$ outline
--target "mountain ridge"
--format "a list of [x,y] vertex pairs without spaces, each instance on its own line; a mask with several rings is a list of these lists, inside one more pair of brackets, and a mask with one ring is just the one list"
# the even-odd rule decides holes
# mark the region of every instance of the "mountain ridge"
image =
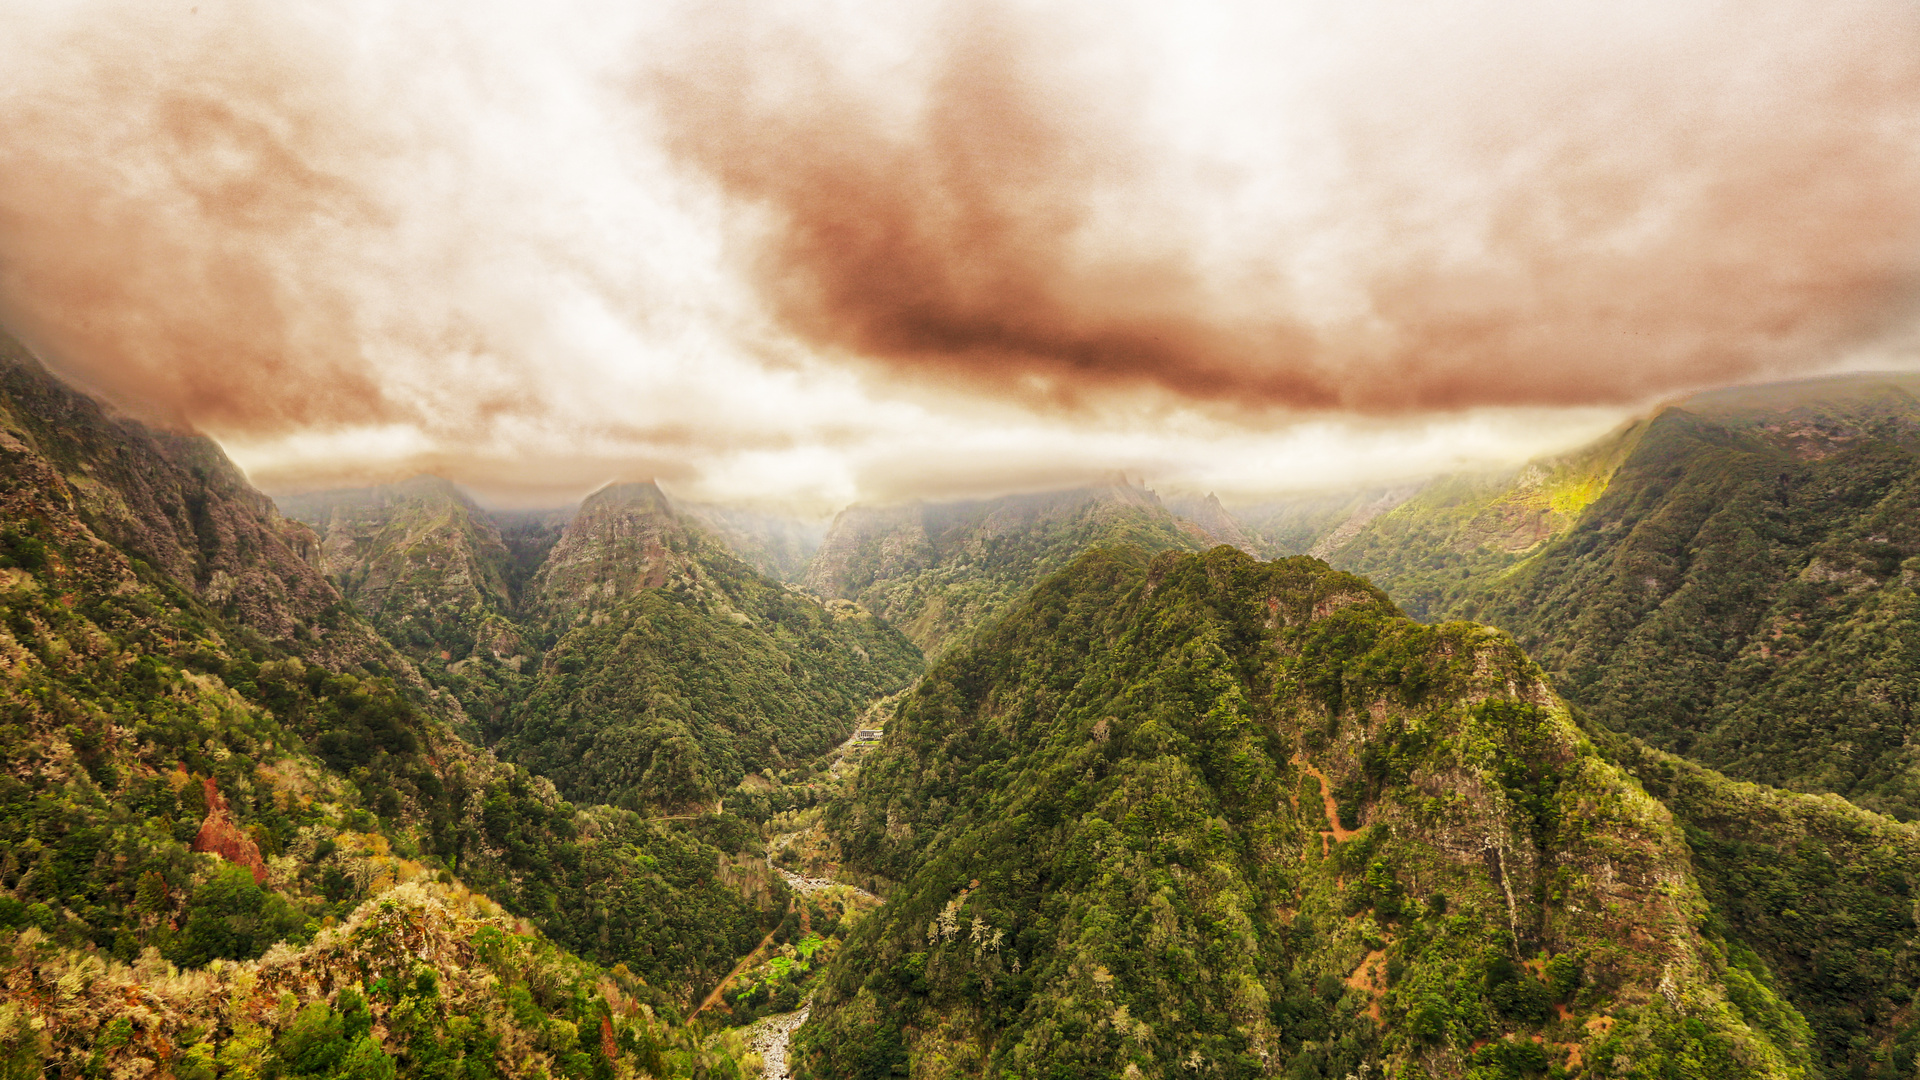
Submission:
[[1812,1058],[1806,1022],[1771,989],[1771,976],[1695,926],[1702,896],[1688,869],[1689,850],[1670,813],[1592,747],[1538,670],[1503,633],[1461,623],[1425,627],[1403,617],[1374,586],[1305,558],[1266,563],[1220,547],[1204,554],[1092,551],[1051,577],[1008,614],[934,664],[829,820],[854,864],[900,882],[834,961],[799,1040],[806,1076],[854,1078],[910,1067],[914,1076],[1118,1075],[1341,1076],[1369,1065],[1443,1076],[1522,1077],[1575,1069],[1599,1078],[1705,1063],[1746,1076],[1800,1076]]

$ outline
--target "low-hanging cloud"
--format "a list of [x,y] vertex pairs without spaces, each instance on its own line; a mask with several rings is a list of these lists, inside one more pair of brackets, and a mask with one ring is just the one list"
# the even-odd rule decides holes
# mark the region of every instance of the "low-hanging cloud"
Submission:
[[[1423,432],[1448,412],[1476,431],[1486,408],[1627,406],[1693,386],[1810,370],[1910,318],[1920,239],[1920,14],[1890,0],[1668,5],[1372,2],[1170,6],[668,1],[644,6],[577,0],[534,14],[509,3],[0,1],[12,24],[0,58],[0,313],[63,370],[142,416],[213,431],[265,482],[291,488],[431,467],[512,492],[576,491],[610,478],[659,475],[696,494],[900,494],[950,479],[956,454],[1027,484],[1033,454],[1067,475],[1146,466],[1166,477],[1230,454],[1261,460],[1262,432],[1310,421],[1336,443],[1342,417],[1401,418]],[[1529,411],[1515,443],[1535,448],[1555,424]]]

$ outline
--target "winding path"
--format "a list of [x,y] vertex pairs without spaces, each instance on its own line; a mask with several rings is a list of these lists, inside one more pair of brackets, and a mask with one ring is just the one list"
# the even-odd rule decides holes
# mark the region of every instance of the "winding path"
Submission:
[[1290,760],[1295,764],[1299,765],[1304,771],[1318,780],[1330,829],[1322,831],[1323,835],[1329,835],[1337,842],[1343,842],[1358,834],[1359,830],[1349,830],[1342,827],[1337,802],[1331,790],[1331,785],[1326,774],[1310,763],[1304,756],[1296,755]]
[[[763,1061],[763,1080],[789,1080],[791,1073],[788,1057],[793,1034],[809,1017],[812,1004],[810,1000],[797,1011],[763,1018],[748,1027],[746,1036],[749,1046]],[[769,858],[769,863],[795,892],[807,894],[834,888],[844,888],[877,905],[883,902],[880,897],[856,886],[821,878],[808,877],[772,864]],[[695,1011],[694,1016],[715,1002],[727,985],[750,965],[771,942],[773,935],[769,934],[756,949],[738,964]],[[833,767],[837,769],[851,750],[871,743],[860,738],[862,727],[857,729],[835,752]],[[769,852],[777,843],[792,837],[782,837],[769,844]]]

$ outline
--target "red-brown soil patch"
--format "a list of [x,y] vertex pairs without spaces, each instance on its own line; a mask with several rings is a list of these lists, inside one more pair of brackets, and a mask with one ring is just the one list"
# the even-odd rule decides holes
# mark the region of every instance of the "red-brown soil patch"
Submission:
[[193,851],[214,853],[229,861],[249,868],[256,884],[265,884],[268,874],[258,846],[233,819],[225,799],[218,791],[215,779],[208,777],[203,782],[208,813],[192,845]]

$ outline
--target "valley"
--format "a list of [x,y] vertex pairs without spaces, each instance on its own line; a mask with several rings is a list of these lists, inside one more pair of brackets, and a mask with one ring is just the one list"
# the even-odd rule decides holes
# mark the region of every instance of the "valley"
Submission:
[[1920,408],[1904,383],[1868,380],[1700,397],[1634,422],[1593,446],[1512,471],[1236,507],[1114,481],[1035,496],[846,509],[828,526],[675,499],[653,482],[612,483],[563,510],[495,512],[439,477],[267,500],[210,443],[117,418],[9,344],[0,360],[0,650],[7,658],[0,847],[0,1037],[5,1075],[731,1077],[1594,1077],[1905,1077],[1915,1068],[1920,827],[1910,824]]
[[549,0],[0,0],[0,968],[0,1080],[1920,1080],[1920,1],[1871,0],[1104,3],[1100,0]]

